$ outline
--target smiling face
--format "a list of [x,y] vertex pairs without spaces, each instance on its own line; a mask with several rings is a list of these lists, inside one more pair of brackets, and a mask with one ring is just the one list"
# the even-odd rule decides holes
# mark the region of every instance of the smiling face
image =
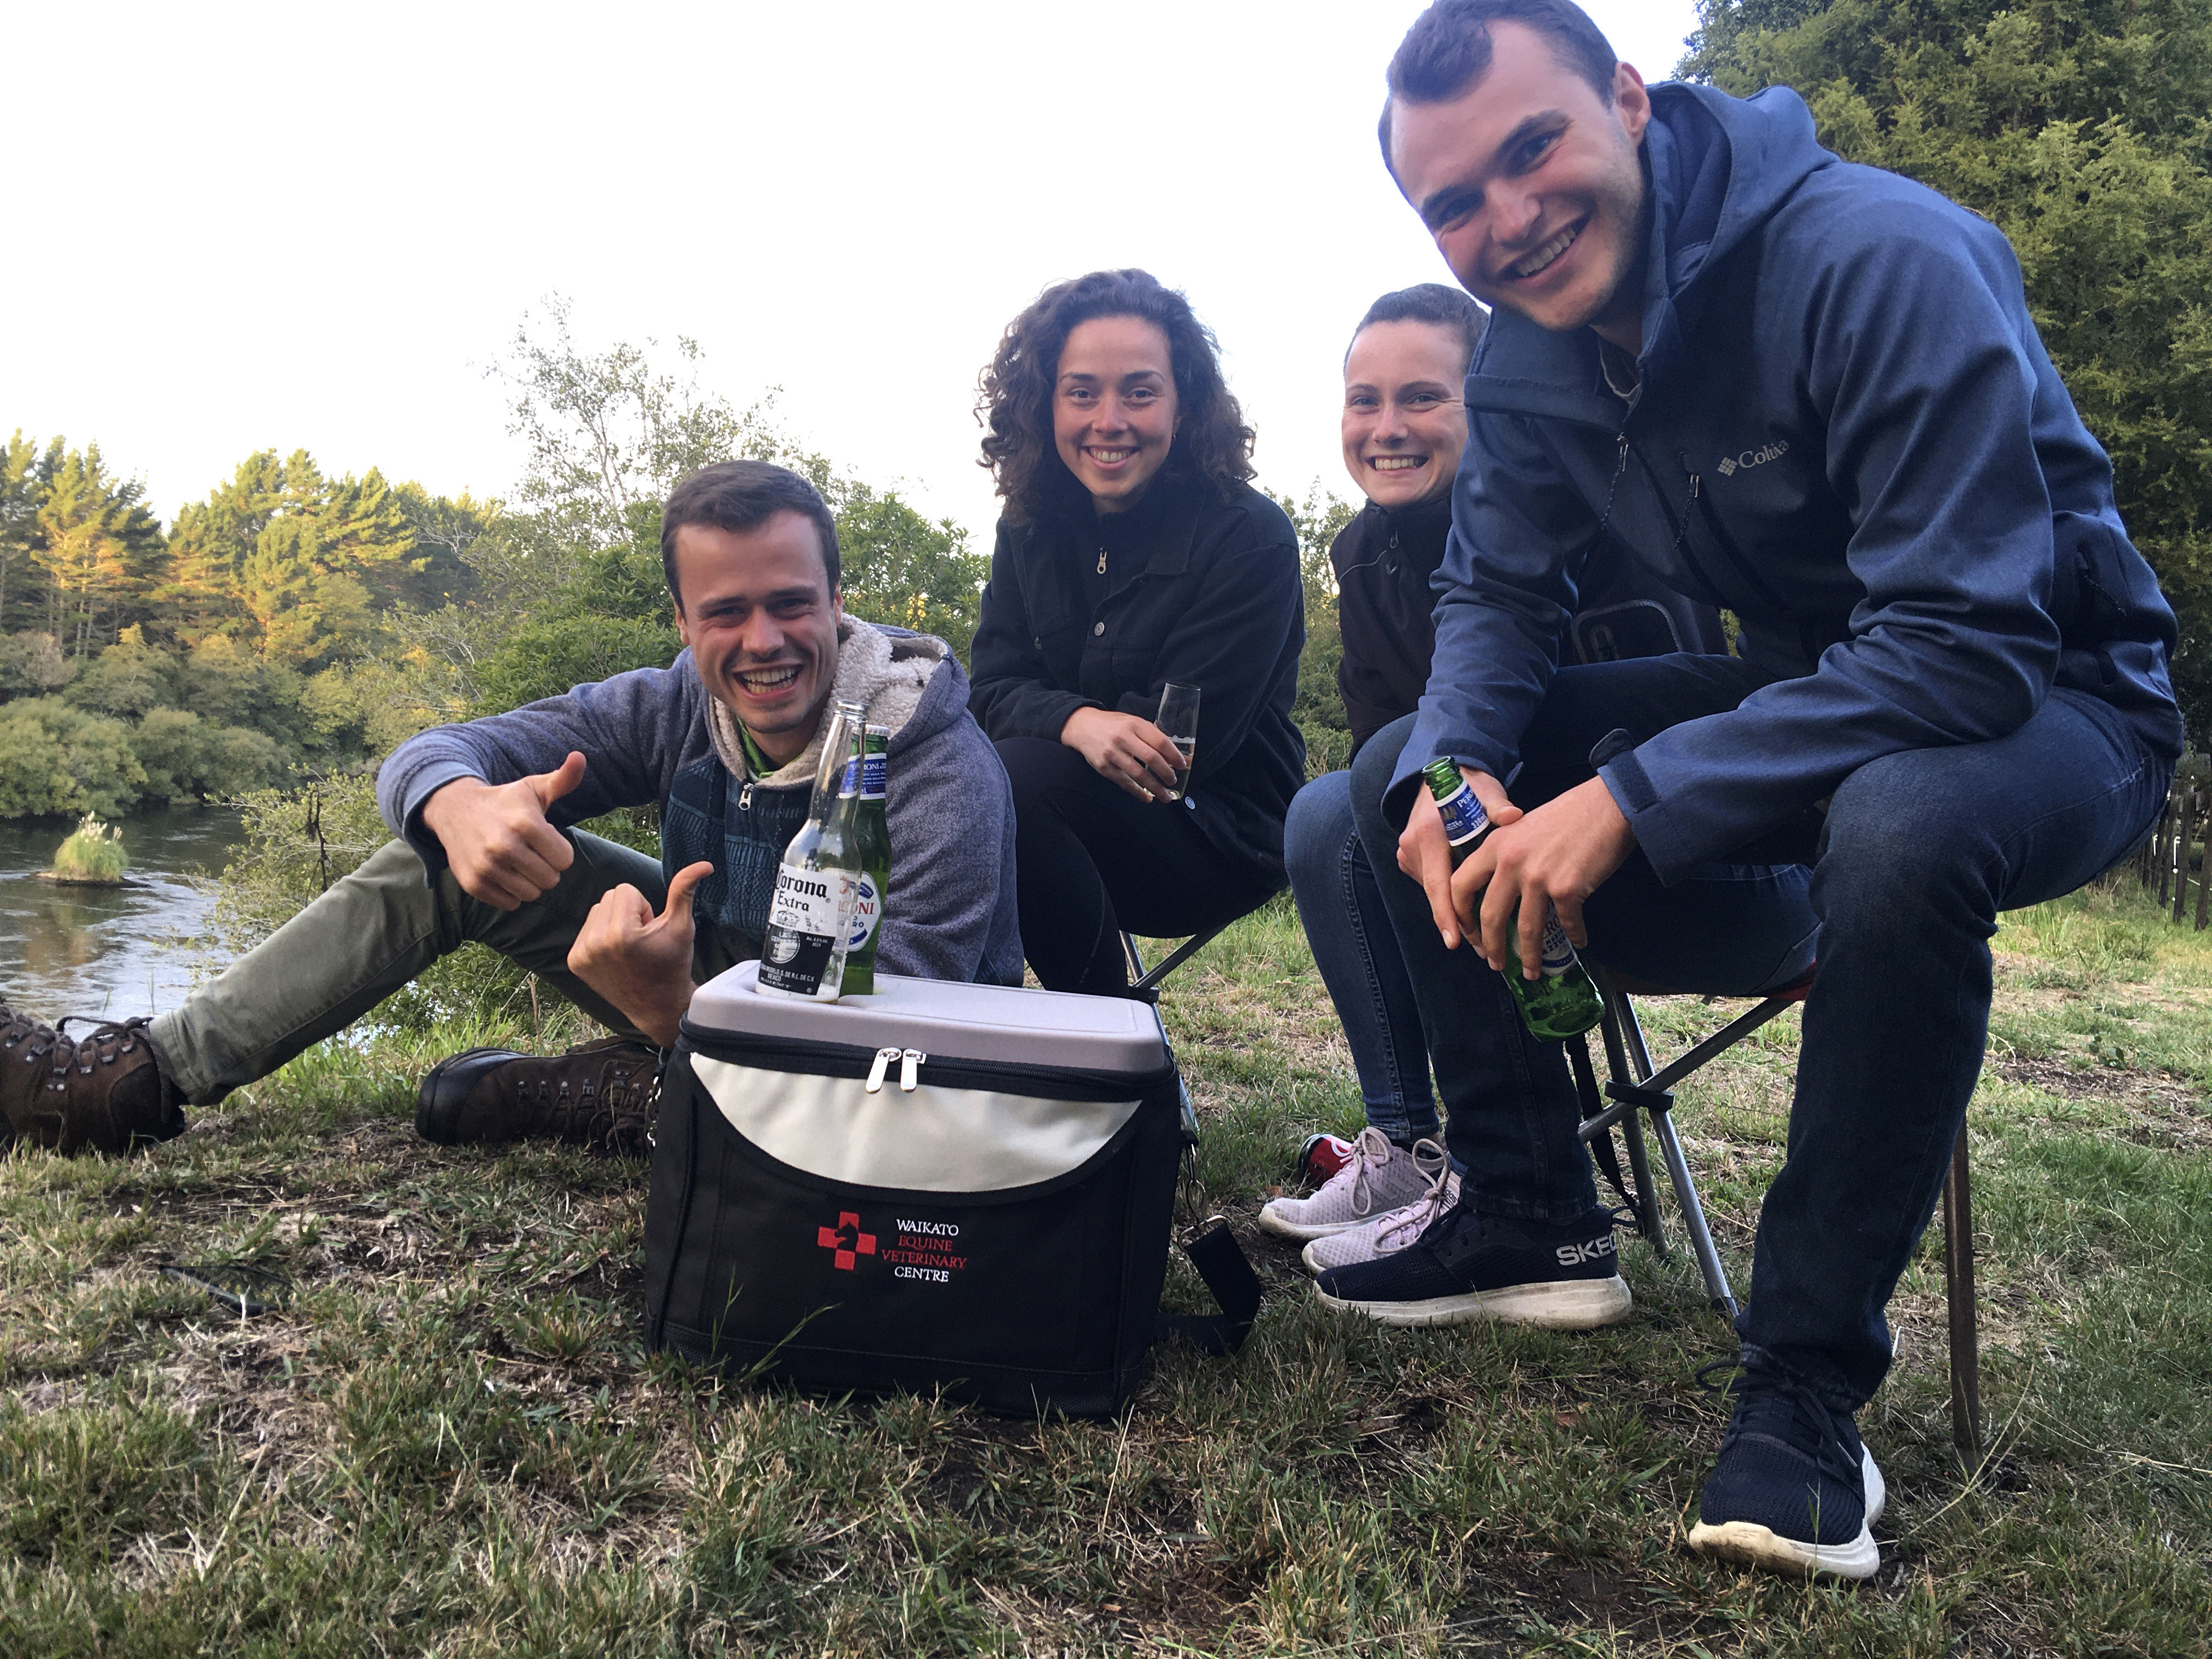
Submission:
[[674,555],[678,580],[678,629],[709,693],[728,707],[768,758],[781,766],[805,750],[832,690],[838,660],[839,596],[830,586],[814,523],[800,513],[783,510],[750,530],[733,532],[705,525],[684,524],[675,533]]
[[1518,313],[1547,330],[1565,331],[1589,325],[1632,351],[1640,329],[1640,283],[1630,280],[1642,260],[1644,186],[1638,151],[1651,106],[1635,69],[1619,65],[1611,103],[1558,58],[1543,36],[1518,22],[1498,21],[1489,26],[1492,55],[1489,70],[1459,98],[1441,104],[1395,103],[1390,112],[1393,173],[1463,287],[1486,304]]
[[1449,494],[1468,434],[1468,422],[1461,392],[1467,368],[1464,337],[1451,326],[1408,319],[1370,324],[1356,336],[1346,360],[1345,404],[1341,424],[1344,459],[1354,482],[1369,499],[1386,507],[1401,507]]
[[1060,355],[1053,397],[1054,435],[1058,454],[1102,513],[1119,512],[1135,504],[1166,460],[1179,422],[1170,343],[1160,327],[1139,317],[1113,316],[1091,319],[1071,329]]

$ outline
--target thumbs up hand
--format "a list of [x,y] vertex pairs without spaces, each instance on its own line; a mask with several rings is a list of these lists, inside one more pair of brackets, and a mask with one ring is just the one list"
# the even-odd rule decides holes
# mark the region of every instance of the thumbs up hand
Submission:
[[666,905],[659,916],[637,887],[623,884],[607,891],[592,908],[568,956],[569,969],[629,1018],[643,1032],[663,1048],[672,1047],[695,988],[690,971],[693,936],[692,896],[698,883],[714,871],[714,866],[702,860],[680,870],[669,883]]
[[473,778],[459,779],[440,787],[424,802],[422,822],[440,841],[458,883],[470,896],[504,911],[514,911],[553,888],[574,859],[574,848],[546,817],[549,808],[580,787],[586,767],[584,754],[572,750],[558,769],[495,787]]

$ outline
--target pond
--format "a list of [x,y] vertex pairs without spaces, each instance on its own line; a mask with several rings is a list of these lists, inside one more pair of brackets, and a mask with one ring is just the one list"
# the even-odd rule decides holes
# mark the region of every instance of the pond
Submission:
[[47,1021],[71,1013],[118,1019],[173,1008],[186,996],[205,961],[188,943],[200,931],[211,900],[191,879],[216,876],[245,839],[239,814],[234,807],[183,807],[137,814],[123,821],[123,844],[130,860],[129,884],[115,889],[56,886],[36,879],[75,823],[64,819],[0,819],[0,994],[20,1011]]

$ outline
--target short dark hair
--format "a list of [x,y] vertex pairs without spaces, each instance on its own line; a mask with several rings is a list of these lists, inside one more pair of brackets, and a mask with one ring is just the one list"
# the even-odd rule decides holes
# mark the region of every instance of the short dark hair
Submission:
[[1573,0],[1436,0],[1410,27],[1388,69],[1389,94],[1377,127],[1385,166],[1395,175],[1391,156],[1392,106],[1397,100],[1416,105],[1443,103],[1457,99],[1489,71],[1492,53],[1489,26],[1498,21],[1516,21],[1546,37],[1561,64],[1587,82],[1608,106],[1613,102],[1618,58],[1604,34]]
[[1486,326],[1487,314],[1464,290],[1447,284],[1428,283],[1385,294],[1372,303],[1354,330],[1352,343],[1370,325],[1411,320],[1457,330],[1464,346],[1463,358],[1470,361]]
[[759,460],[740,459],[712,465],[691,473],[678,484],[663,507],[660,541],[665,580],[678,610],[683,606],[675,561],[676,533],[686,525],[710,526],[735,533],[755,529],[779,512],[800,513],[815,526],[830,592],[836,592],[842,578],[839,546],[834,518],[821,495],[806,478],[787,469]]
[[1168,342],[1180,422],[1164,470],[1171,476],[1197,476],[1225,496],[1255,473],[1249,457],[1255,437],[1220,370],[1218,342],[1180,291],[1168,288],[1146,270],[1132,269],[1094,272],[1048,287],[1010,323],[980,380],[979,416],[986,428],[980,463],[992,471],[1008,516],[1016,523],[1032,522],[1079,487],[1059,457],[1054,438],[1053,401],[1060,360],[1070,333],[1081,323],[1102,318],[1131,316],[1158,326]]

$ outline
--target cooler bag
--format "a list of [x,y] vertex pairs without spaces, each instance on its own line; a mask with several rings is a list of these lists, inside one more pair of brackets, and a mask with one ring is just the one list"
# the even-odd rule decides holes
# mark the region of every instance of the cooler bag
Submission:
[[821,1004],[762,995],[747,962],[698,990],[662,1080],[647,1222],[647,1297],[650,1344],[744,1372],[836,1391],[936,1390],[1010,1413],[1111,1414],[1141,1381],[1151,1342],[1170,1328],[1225,1352],[1249,1329],[1260,1288],[1224,1224],[1188,1246],[1228,1316],[1163,1321],[1158,1313],[1183,1137],[1179,1077],[1155,1009],[1138,1001],[877,975],[875,993]]

